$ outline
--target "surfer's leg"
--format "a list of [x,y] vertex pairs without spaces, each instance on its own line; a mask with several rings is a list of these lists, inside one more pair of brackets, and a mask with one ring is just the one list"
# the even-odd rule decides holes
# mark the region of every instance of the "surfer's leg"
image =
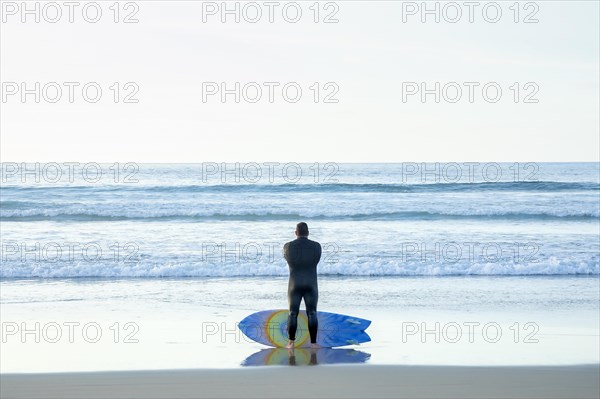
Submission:
[[316,344],[317,336],[318,324],[317,313],[318,291],[315,289],[309,289],[304,294],[304,300],[305,302],[308,321],[308,326],[311,342],[311,344]]
[[294,341],[296,336],[297,326],[297,321],[300,305],[302,298],[302,293],[295,289],[290,289],[288,292],[289,312],[288,321],[288,338],[290,341]]

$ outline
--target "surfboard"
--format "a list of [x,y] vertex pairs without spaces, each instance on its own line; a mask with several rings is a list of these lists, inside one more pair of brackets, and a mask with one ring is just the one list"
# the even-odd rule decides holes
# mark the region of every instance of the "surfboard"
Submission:
[[[365,331],[372,322],[368,320],[341,314],[317,311],[319,326],[317,336],[317,343],[322,347],[327,348],[350,345],[356,345],[371,341],[370,337]],[[274,347],[284,347],[288,341],[287,334],[288,310],[281,309],[256,312],[249,315],[239,322],[238,327],[247,338],[262,344]],[[298,317],[298,326],[296,336],[295,347],[310,347],[310,340],[306,312],[301,310]]]

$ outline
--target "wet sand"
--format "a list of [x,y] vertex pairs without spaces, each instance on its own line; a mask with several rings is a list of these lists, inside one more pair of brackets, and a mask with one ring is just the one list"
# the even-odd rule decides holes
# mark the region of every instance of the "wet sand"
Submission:
[[431,366],[319,365],[296,367],[260,367],[240,369],[215,369],[63,373],[31,374],[0,374],[1,398],[189,398],[195,397],[226,398],[343,398],[475,398],[598,398],[600,394],[600,365],[492,367]]

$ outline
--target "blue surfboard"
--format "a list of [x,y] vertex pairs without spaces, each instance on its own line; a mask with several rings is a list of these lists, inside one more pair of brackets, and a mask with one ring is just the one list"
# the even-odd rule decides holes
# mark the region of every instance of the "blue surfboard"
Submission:
[[[365,331],[372,322],[368,320],[347,315],[318,311],[317,315],[319,326],[317,336],[317,344],[324,348],[351,345],[357,345],[371,340],[369,336]],[[287,329],[288,310],[279,309],[277,310],[267,310],[254,313],[243,319],[238,326],[242,333],[252,340],[265,345],[275,347],[283,347],[288,343]],[[298,326],[296,336],[295,347],[309,347],[310,343],[306,311],[300,311],[298,318]]]

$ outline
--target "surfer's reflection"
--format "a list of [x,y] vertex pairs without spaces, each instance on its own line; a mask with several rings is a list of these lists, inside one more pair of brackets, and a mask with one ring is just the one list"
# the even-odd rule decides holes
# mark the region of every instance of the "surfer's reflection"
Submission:
[[[309,349],[298,349],[304,351],[309,351],[310,354],[310,358],[308,361],[308,365],[314,365],[318,364],[318,359],[317,357],[318,349],[312,349],[311,347],[310,351]],[[287,349],[288,357],[288,364],[293,366],[297,365],[296,360],[296,350],[297,349],[293,348],[291,349]],[[304,355],[303,358],[306,358],[306,353],[301,353],[301,355]]]
[[363,363],[370,359],[371,354],[351,349],[323,348],[316,349],[302,348],[289,349],[281,348],[270,348],[261,350],[251,355],[240,364],[244,366],[279,365],[306,365],[329,364],[354,363]]

